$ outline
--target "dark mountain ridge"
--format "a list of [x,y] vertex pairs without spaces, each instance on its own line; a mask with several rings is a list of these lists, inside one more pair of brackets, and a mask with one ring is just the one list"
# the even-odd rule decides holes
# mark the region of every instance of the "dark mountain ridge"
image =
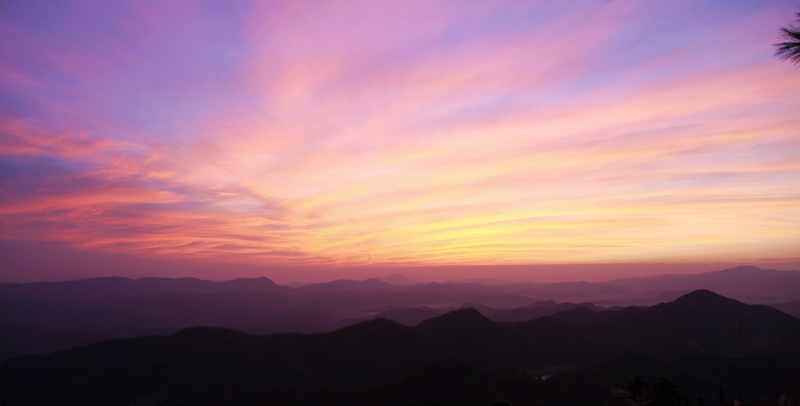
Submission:
[[[16,284],[0,284],[0,360],[17,355],[48,352],[107,339],[170,333],[190,326],[209,325],[232,328],[256,334],[287,332],[315,333],[328,331],[363,320],[385,317],[413,327],[424,320],[460,307],[475,307],[492,321],[523,322],[581,306],[600,312],[605,308],[582,300],[596,298],[605,303],[649,304],[672,301],[684,293],[677,291],[649,291],[642,293],[607,283],[570,282],[550,284],[494,285],[488,286],[477,283],[423,283],[401,286],[374,279],[363,281],[341,280],[294,289],[274,284],[269,278],[238,279],[224,282],[213,282],[190,278],[143,278],[134,280],[123,278],[97,278],[81,281]],[[780,277],[784,291],[795,287],[792,272],[764,271],[750,266],[712,273],[692,275],[674,275],[669,277],[713,278],[748,275],[754,286],[762,276],[771,280]],[[798,314],[796,303],[789,301],[774,306],[793,314]],[[595,324],[605,316],[581,318],[583,323]],[[546,298],[575,298],[574,302],[557,303]]]
[[296,292],[304,293],[313,292],[335,292],[344,291],[357,292],[391,289],[399,287],[397,285],[389,283],[376,279],[369,279],[361,281],[342,279],[324,283],[315,283],[295,288]]
[[660,291],[665,292],[670,291],[687,292],[699,289],[705,289],[712,290],[726,296],[743,300],[775,303],[795,299],[800,299],[800,270],[783,271],[764,269],[753,266],[740,266],[723,270],[696,274],[679,274],[657,275],[612,280],[605,283],[616,285],[639,293]]
[[498,330],[499,326],[474,308],[460,309],[454,310],[443,315],[426,320],[418,324],[416,328],[430,334],[452,339],[457,339],[461,337],[465,334],[473,334],[477,332],[494,332]]
[[276,284],[266,277],[252,278],[242,278],[221,282],[215,282],[193,278],[148,278],[131,279],[119,277],[101,277],[91,279],[61,282],[37,282],[22,284],[14,283],[0,284],[0,295],[7,297],[22,296],[40,298],[56,301],[62,301],[89,300],[108,296],[125,297],[147,296],[168,293],[187,292],[210,293],[230,293],[244,291],[289,293],[293,289]]
[[606,310],[604,307],[596,306],[592,303],[557,303],[550,300],[530,304],[530,305],[518,308],[506,310],[500,310],[492,313],[489,317],[495,321],[512,321],[517,322],[530,320],[545,316],[551,315],[563,311],[578,308],[585,308],[594,311],[602,311]]
[[[747,360],[743,346],[776,371],[800,359],[800,321],[773,308],[745,304],[707,291],[695,291],[672,302],[646,308],[629,307],[619,311],[595,311],[580,307],[522,323],[495,323],[474,309],[460,309],[422,322],[415,328],[380,318],[351,325],[329,333],[253,335],[219,328],[188,328],[172,335],[114,340],[45,355],[14,358],[0,364],[0,398],[11,404],[51,403],[56,399],[69,404],[126,404],[148,397],[174,403],[207,404],[255,404],[266,400],[285,402],[310,392],[331,395],[332,388],[349,388],[349,398],[371,395],[381,399],[395,385],[403,385],[405,377],[452,358],[466,366],[447,366],[456,373],[476,379],[493,370],[529,371],[571,365],[576,368],[607,363],[633,351],[689,371],[726,360]],[[720,382],[729,378],[713,377]]]

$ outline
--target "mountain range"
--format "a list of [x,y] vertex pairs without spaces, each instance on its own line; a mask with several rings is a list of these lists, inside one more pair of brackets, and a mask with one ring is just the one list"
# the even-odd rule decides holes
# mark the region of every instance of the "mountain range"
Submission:
[[112,340],[48,354],[13,358],[0,364],[0,394],[3,404],[166,405],[189,404],[493,404],[502,400],[510,404],[599,404],[619,401],[612,398],[610,388],[623,386],[637,371],[655,379],[667,378],[701,398],[709,399],[721,392],[740,399],[773,399],[792,390],[800,357],[800,320],[768,306],[750,305],[700,289],[666,304],[599,311],[580,306],[524,322],[494,322],[473,308],[459,309],[424,320],[413,328],[384,318],[362,321],[330,332],[313,334],[284,333],[258,336],[223,328],[193,327],[168,335]]
[[789,314],[800,315],[800,274],[796,271],[775,271],[749,267],[739,267],[721,271],[691,275],[668,275],[623,279],[600,283],[570,282],[537,284],[529,283],[500,283],[489,285],[472,282],[416,283],[400,275],[394,275],[384,280],[372,279],[361,281],[343,280],[305,285],[293,288],[276,284],[266,277],[214,282],[191,278],[143,278],[134,280],[116,277],[63,282],[42,282],[23,284],[0,284],[0,360],[19,355],[44,353],[113,338],[127,338],[155,334],[169,334],[191,326],[211,326],[231,328],[254,334],[289,332],[311,333],[331,331],[361,321],[382,317],[412,327],[425,320],[459,308],[472,307],[491,320],[499,322],[522,322],[581,307],[594,311],[617,310],[629,305],[646,306],[671,301],[694,289],[718,286],[728,296],[752,303],[767,303]]

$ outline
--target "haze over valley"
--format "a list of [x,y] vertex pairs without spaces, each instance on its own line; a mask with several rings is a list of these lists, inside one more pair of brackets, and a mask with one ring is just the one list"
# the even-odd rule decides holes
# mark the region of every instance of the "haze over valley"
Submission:
[[[3,300],[0,336],[4,358],[22,353],[47,352],[116,337],[143,337],[106,341],[46,355],[13,358],[0,364],[0,396],[14,404],[48,404],[70,398],[81,404],[133,404],[137,402],[157,402],[161,404],[277,403],[452,404],[492,404],[499,400],[538,404],[589,404],[614,400],[607,388],[622,385],[634,371],[684,386],[698,399],[712,398],[721,392],[740,399],[777,399],[796,380],[796,361],[800,355],[800,319],[778,310],[788,304],[750,305],[701,289],[679,294],[679,290],[635,292],[619,285],[650,287],[648,280],[621,280],[604,283],[569,282],[553,284],[484,285],[472,283],[394,285],[375,279],[360,281],[342,280],[293,288],[277,285],[266,278],[235,280],[217,283],[195,279],[147,279],[100,278],[70,282],[0,285]],[[659,284],[665,277],[676,290],[735,274],[755,285],[786,284],[798,291],[800,272],[767,271],[749,266],[712,273],[681,276],[667,275],[651,278]],[[605,307],[593,304],[532,300],[531,293],[554,298],[592,298],[615,303],[633,301],[641,305]],[[749,382],[746,371],[757,371],[757,381]],[[746,287],[727,285],[728,289],[747,292]],[[676,297],[650,306],[642,306],[670,296]],[[760,395],[749,387],[760,385]],[[780,293],[772,301],[786,300]]]
[[0,285],[2,359],[17,355],[54,351],[107,339],[157,334],[169,334],[188,327],[199,326],[226,327],[254,334],[285,333],[289,332],[312,333],[330,331],[365,320],[384,318],[412,327],[423,321],[456,309],[473,308],[495,322],[523,322],[581,307],[597,312],[614,311],[630,306],[649,306],[672,301],[696,289],[710,289],[746,303],[767,305],[796,317],[800,315],[800,271],[777,271],[743,266],[714,272],[685,275],[665,275],[615,280],[599,283],[584,282],[483,284],[474,282],[415,283],[399,275],[381,279],[331,281],[292,288],[276,284],[267,278],[239,279],[217,283],[193,278],[152,278],[130,279],[114,277],[74,281]]

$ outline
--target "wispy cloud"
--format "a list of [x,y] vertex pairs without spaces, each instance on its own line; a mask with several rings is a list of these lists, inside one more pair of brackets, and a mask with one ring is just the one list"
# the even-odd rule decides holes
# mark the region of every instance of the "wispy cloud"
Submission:
[[3,240],[57,241],[104,251],[281,264],[497,264],[662,261],[709,261],[793,257],[800,243],[800,117],[800,73],[771,58],[776,30],[794,10],[784,2],[693,4],[588,1],[568,8],[557,3],[371,2],[254,3],[231,8],[211,3],[172,2],[168,5],[134,1],[105,4],[54,2],[35,9],[24,2],[8,2],[0,22],[4,42],[0,47],[0,197],[0,222]]

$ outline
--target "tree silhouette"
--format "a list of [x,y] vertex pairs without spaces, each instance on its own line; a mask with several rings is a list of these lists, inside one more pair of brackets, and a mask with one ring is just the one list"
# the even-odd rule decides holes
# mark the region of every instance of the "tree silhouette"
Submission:
[[782,60],[789,60],[800,65],[800,12],[797,13],[798,19],[798,23],[781,28],[781,37],[784,41],[774,44],[777,48],[775,55]]
[[681,399],[681,394],[678,385],[666,378],[654,385],[652,392],[653,406],[673,406],[678,405]]
[[627,391],[622,391],[622,404],[626,406],[647,406],[652,400],[650,397],[649,384],[643,379],[643,375],[641,373],[637,372],[629,383]]

